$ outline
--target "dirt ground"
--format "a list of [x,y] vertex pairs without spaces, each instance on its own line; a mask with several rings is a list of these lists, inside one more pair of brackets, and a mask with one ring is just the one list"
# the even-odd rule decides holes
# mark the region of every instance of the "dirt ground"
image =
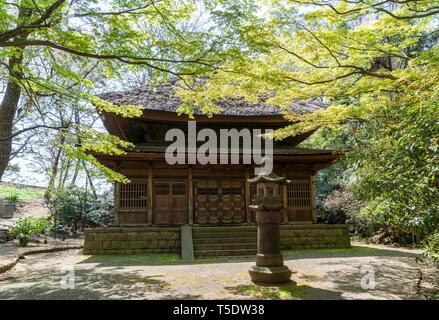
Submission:
[[36,200],[21,200],[19,205],[14,213],[14,217],[6,219],[7,218],[0,218],[0,229],[8,229],[19,219],[26,216],[33,216],[38,218],[43,217],[47,217],[50,212],[43,200],[39,200],[35,199]]
[[418,252],[388,248],[356,247],[349,249],[336,249],[305,251],[289,251],[284,253],[286,263],[294,272],[291,283],[274,286],[259,286],[251,283],[247,270],[253,263],[253,258],[198,260],[194,262],[183,262],[178,256],[170,255],[94,256],[83,256],[81,250],[73,250],[28,256],[9,271],[0,276],[0,299],[425,299],[420,289],[426,273],[437,274],[437,270],[418,264],[415,260]]

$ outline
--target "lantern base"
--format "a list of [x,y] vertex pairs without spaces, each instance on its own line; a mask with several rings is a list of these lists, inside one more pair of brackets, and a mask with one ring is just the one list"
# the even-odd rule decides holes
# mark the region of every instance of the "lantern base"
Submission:
[[285,283],[289,282],[292,274],[292,272],[286,265],[274,267],[261,267],[256,265],[249,268],[249,273],[251,278],[254,283],[269,284],[276,284]]
[[266,254],[258,253],[256,256],[256,266],[263,267],[280,267],[284,265],[284,262],[282,254],[278,253],[279,254]]

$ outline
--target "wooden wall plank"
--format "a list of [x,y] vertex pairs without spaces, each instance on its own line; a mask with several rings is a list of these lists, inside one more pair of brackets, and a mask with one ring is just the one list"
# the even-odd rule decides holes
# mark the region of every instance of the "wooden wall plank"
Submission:
[[148,170],[148,176],[147,180],[148,190],[148,216],[147,221],[148,225],[152,225],[153,223],[153,174],[152,167],[153,166],[149,165]]
[[114,195],[114,223],[116,226],[120,224],[119,216],[120,202],[120,184],[119,182],[115,182],[114,190],[115,188]]
[[251,211],[250,207],[249,207],[251,203],[250,184],[248,181],[248,180],[250,177],[250,172],[248,168],[246,168],[245,171],[245,210],[246,220],[247,224],[251,224]]
[[188,173],[188,217],[188,221],[189,225],[193,225],[194,219],[194,205],[193,198],[194,200],[193,188],[192,169],[193,168],[189,168]]
[[315,180],[315,176],[310,173],[310,179],[311,197],[311,201],[312,217],[312,221],[313,223],[317,223],[317,206],[316,201],[317,203],[316,194],[316,189]]
[[[288,204],[287,189],[287,185],[285,184],[284,184],[281,189],[282,191],[283,211],[284,221],[286,223],[288,223]],[[283,177],[287,177],[285,167],[282,170],[282,175]]]

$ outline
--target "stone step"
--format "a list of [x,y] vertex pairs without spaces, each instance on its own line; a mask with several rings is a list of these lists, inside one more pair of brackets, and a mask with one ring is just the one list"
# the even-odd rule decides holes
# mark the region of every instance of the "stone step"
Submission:
[[257,229],[256,226],[231,226],[211,227],[207,226],[199,227],[195,226],[192,228],[194,233],[195,232],[206,232],[210,233],[211,232],[231,232],[229,231],[235,232],[239,231],[240,232],[244,231],[245,232],[256,232]]
[[195,253],[202,251],[211,250],[240,250],[251,249],[256,250],[257,248],[257,244],[255,243],[218,243],[214,244],[194,244],[194,247]]
[[193,244],[205,244],[234,243],[255,243],[256,245],[257,237],[255,236],[253,237],[246,237],[226,238],[197,238],[193,239]]
[[247,256],[256,255],[256,250],[248,249],[241,249],[239,250],[204,250],[196,251],[195,254],[196,257],[204,257],[223,256]]
[[224,238],[248,238],[255,237],[256,239],[257,233],[256,231],[252,232],[247,232],[249,231],[243,232],[232,231],[226,232],[199,232],[195,231],[194,233],[193,231],[193,239],[208,238],[215,238],[219,239]]

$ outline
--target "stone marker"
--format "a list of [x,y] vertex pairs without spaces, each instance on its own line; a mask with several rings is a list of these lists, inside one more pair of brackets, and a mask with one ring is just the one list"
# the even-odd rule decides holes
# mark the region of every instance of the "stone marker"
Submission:
[[192,239],[192,226],[190,225],[182,225],[181,228],[181,255],[183,260],[194,260],[193,240]]
[[280,248],[280,227],[282,202],[280,196],[279,187],[286,182],[286,178],[277,176],[274,172],[268,175],[260,175],[247,181],[251,184],[256,184],[257,195],[256,202],[249,207],[256,209],[257,235],[257,246],[256,265],[251,267],[249,271],[252,281],[256,283],[275,284],[289,282],[292,272],[284,263]]

